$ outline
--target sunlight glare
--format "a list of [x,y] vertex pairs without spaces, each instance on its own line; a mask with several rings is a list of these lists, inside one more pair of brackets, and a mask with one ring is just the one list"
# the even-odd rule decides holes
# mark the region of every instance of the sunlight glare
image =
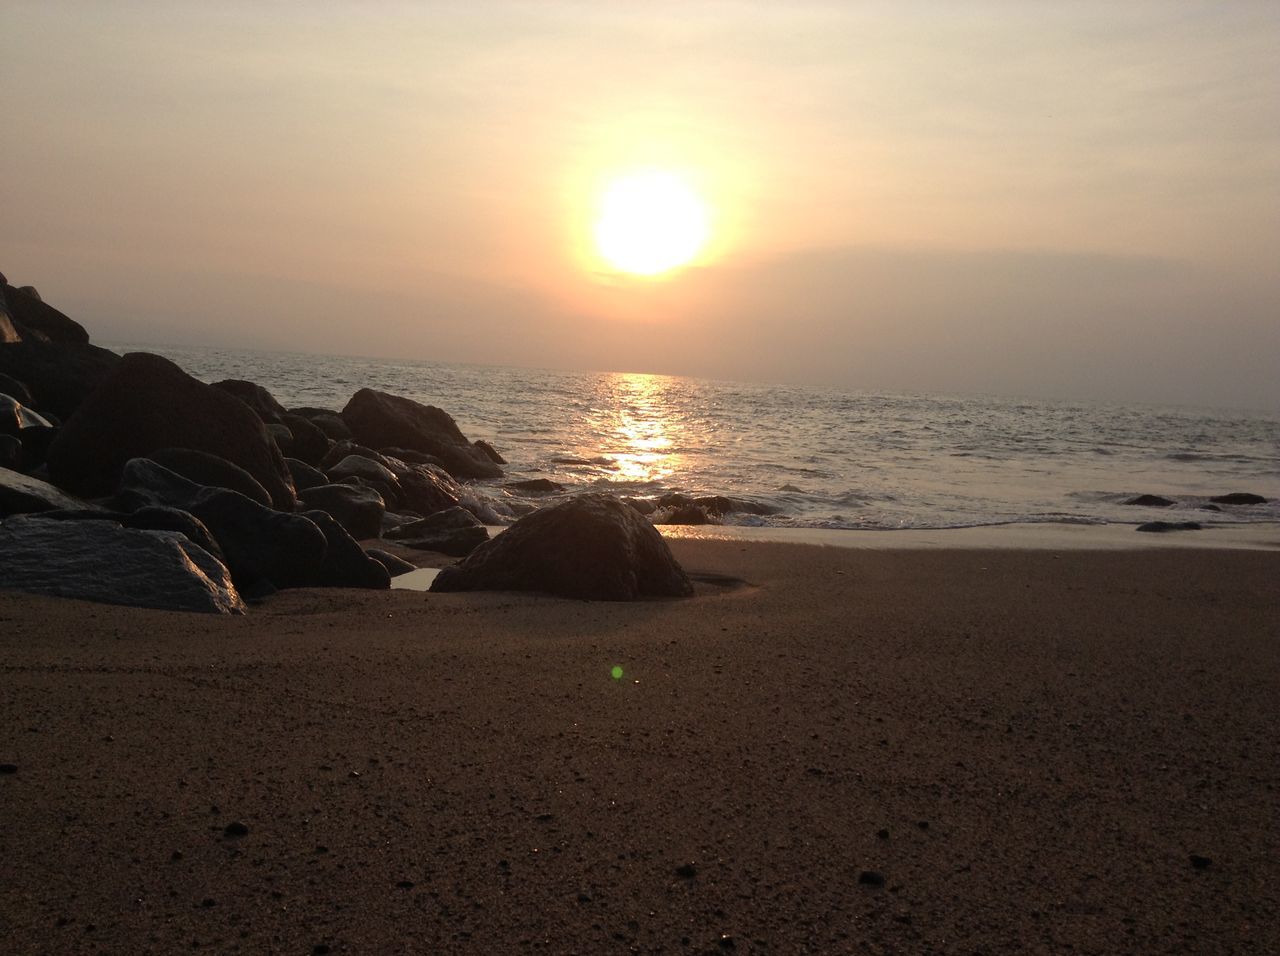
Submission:
[[689,263],[697,256],[709,238],[709,217],[706,205],[683,178],[673,173],[659,170],[648,170],[622,176],[611,181],[603,193],[595,226],[595,242],[600,255],[618,270],[641,276],[653,276]]

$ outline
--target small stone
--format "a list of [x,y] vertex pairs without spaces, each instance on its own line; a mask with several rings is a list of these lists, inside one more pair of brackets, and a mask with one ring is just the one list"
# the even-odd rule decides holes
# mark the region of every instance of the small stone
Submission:
[[170,861],[177,861],[183,859],[183,853],[178,850],[174,850],[171,854]]
[[216,906],[216,901],[212,898],[204,898],[201,902],[200,906],[203,908],[211,908]]
[[361,777],[361,773],[355,770],[351,770],[348,775],[349,777],[353,779]]
[[1192,866],[1197,869],[1206,869],[1211,866],[1212,862],[1211,858],[1196,854],[1190,854],[1189,860]]
[[732,936],[728,934],[721,934],[717,942],[720,947],[727,950],[736,948],[736,943]]
[[676,875],[684,879],[693,879],[697,874],[696,866],[691,862],[680,865],[675,871]]
[[9,775],[16,774],[18,770],[17,764],[5,763],[0,765],[0,774]]
[[886,840],[890,838],[890,833],[887,828],[883,828],[877,831],[877,837],[882,840]]
[[875,887],[880,887],[884,885],[885,881],[885,877],[880,873],[876,871],[865,870],[860,872],[858,879],[858,884]]
[[320,943],[313,946],[312,952],[313,956],[327,956],[331,951],[330,947],[326,944]]
[[240,821],[235,821],[225,826],[224,833],[225,836],[234,838],[247,836],[249,832],[248,826]]
[[577,899],[579,903],[589,903],[592,901],[592,897],[586,892],[578,893]]
[[928,821],[922,820],[917,822],[918,828],[922,830],[928,830],[930,825]]
[[408,890],[411,889],[416,885],[413,881],[407,880],[401,880],[396,883],[397,888]]

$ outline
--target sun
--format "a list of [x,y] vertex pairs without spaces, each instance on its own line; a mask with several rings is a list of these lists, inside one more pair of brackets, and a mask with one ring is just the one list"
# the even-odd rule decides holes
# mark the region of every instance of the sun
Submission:
[[601,195],[594,231],[595,244],[600,256],[619,271],[641,276],[655,276],[691,262],[706,245],[710,232],[708,208],[684,178],[674,173],[660,170],[646,170],[622,175],[609,181]]

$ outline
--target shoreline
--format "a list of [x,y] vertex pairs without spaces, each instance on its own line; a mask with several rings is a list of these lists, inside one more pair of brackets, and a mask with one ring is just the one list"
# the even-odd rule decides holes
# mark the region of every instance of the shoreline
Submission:
[[1272,823],[1280,778],[1273,703],[1280,695],[1280,558],[1266,551],[1161,549],[1075,551],[868,549],[674,538],[671,547],[685,567],[741,580],[739,587],[700,583],[695,598],[610,604],[504,592],[449,594],[322,589],[281,591],[246,616],[191,615],[0,592],[0,761],[14,766],[0,781],[8,825],[0,833],[9,878],[0,885],[0,908],[17,951],[447,951],[888,952],[1273,952],[1280,947],[1280,847]]

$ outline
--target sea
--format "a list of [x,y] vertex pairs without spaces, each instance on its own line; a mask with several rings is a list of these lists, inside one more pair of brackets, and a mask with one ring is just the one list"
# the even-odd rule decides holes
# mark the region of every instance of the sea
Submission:
[[[1041,400],[1029,398],[866,391],[850,388],[759,384],[640,373],[582,372],[213,348],[112,345],[114,351],[149,351],[164,355],[204,382],[243,378],[265,386],[285,407],[318,406],[339,410],[364,386],[446,409],[470,439],[488,439],[506,459],[505,477],[470,489],[490,524],[507,524],[537,507],[580,492],[601,490],[653,501],[671,493],[726,496],[750,503],[767,514],[730,513],[719,521],[754,527],[870,530],[933,529],[1019,524],[1137,524],[1151,520],[1194,521],[1207,526],[1280,522],[1280,412]],[[552,495],[520,493],[507,483],[543,477],[564,487]],[[1270,499],[1266,504],[1209,506],[1211,496],[1248,491]],[[1169,508],[1136,507],[1125,503],[1143,493],[1173,499]]]

